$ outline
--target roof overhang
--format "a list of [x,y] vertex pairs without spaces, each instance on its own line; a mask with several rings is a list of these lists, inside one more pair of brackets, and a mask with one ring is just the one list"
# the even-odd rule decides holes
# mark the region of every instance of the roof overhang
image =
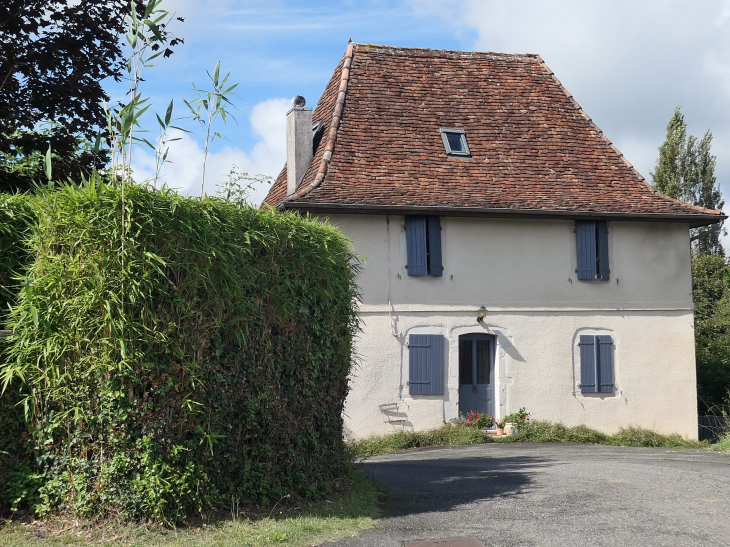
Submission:
[[376,215],[399,214],[425,214],[458,217],[507,218],[578,220],[588,219],[659,222],[687,222],[691,228],[706,226],[720,222],[728,218],[725,214],[679,214],[577,211],[555,210],[518,209],[467,207],[447,207],[429,206],[322,203],[283,201],[276,208],[280,210],[300,210],[315,214],[365,214]]

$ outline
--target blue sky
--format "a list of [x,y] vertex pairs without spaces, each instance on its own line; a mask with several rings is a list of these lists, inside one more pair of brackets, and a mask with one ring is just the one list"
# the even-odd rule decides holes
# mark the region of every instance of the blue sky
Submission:
[[[144,89],[161,113],[171,98],[176,100],[178,114],[184,114],[181,96],[191,97],[190,80],[201,86],[208,80],[205,72],[220,60],[223,71],[231,70],[231,81],[240,83],[236,100],[238,125],[231,121],[218,129],[230,140],[216,142],[208,166],[208,194],[234,163],[247,172],[276,175],[285,161],[284,115],[291,97],[301,93],[313,107],[351,39],[356,42],[449,49],[538,53],[596,123],[648,180],[674,106],[681,105],[691,132],[700,135],[709,127],[715,136],[713,150],[718,158],[716,174],[730,203],[730,0],[694,2],[671,0],[615,0],[611,2],[588,2],[581,0],[525,1],[463,0],[451,3],[435,0],[300,2],[277,0],[166,0],[165,6],[186,20],[173,29],[185,42],[170,59],[162,60],[146,74]],[[192,134],[174,145],[164,175],[169,185],[188,193],[200,193],[201,138]],[[150,168],[138,154],[137,172],[143,176]],[[263,187],[252,195],[257,202],[265,195]],[[118,97],[123,90],[109,86],[109,92]],[[193,130],[190,121],[180,123]]]

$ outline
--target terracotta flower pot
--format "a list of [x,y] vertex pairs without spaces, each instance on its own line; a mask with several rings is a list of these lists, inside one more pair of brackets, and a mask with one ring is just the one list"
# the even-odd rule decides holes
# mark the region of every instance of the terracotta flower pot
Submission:
[[497,428],[496,431],[498,436],[504,435],[504,428]]

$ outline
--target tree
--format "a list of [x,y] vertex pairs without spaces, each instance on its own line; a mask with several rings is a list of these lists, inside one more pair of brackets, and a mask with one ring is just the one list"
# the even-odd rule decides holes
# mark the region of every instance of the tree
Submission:
[[[712,134],[708,129],[701,139],[687,133],[683,114],[678,106],[668,124],[666,139],[660,147],[655,169],[651,174],[654,186],[661,192],[673,198],[710,209],[721,210],[724,205],[719,185],[714,174],[717,157],[711,154]],[[720,233],[716,231],[697,240],[693,249],[700,254],[724,254],[720,239]],[[694,228],[691,235],[697,235],[702,231]]]
[[693,293],[695,308],[695,345],[697,369],[697,388],[700,408],[704,410],[715,405],[721,404],[728,395],[730,387],[730,267],[725,257],[717,254],[698,255],[693,257]]
[[[101,84],[107,78],[121,79],[124,66],[121,37],[126,29],[125,17],[129,12],[129,0],[81,0],[75,3],[64,0],[4,0],[0,5],[0,159],[0,190],[29,189],[35,171],[42,172],[42,165],[35,165],[35,154],[46,151],[50,143],[54,152],[54,173],[59,180],[85,172],[106,163],[106,156],[84,144],[94,141],[106,123],[103,102],[110,100]],[[171,48],[183,40],[171,37],[164,52],[166,57],[172,53]],[[143,0],[132,0],[143,14],[146,8]],[[38,131],[39,124],[48,123],[47,131]]]

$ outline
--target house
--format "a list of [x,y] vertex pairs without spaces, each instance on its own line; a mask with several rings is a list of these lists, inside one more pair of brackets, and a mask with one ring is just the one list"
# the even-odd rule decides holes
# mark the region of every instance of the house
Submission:
[[352,238],[356,252],[365,260],[360,278],[362,331],[356,347],[359,358],[345,410],[346,434],[353,439],[405,428],[429,429],[472,409],[500,417],[525,406],[535,417],[612,432],[630,424],[696,439],[697,427],[692,288],[689,230],[726,219],[723,213],[686,204],[662,195],[650,186],[589,118],[538,55],[448,51],[350,44],[314,110],[299,96],[287,117],[288,161],[265,201],[281,210],[299,211],[328,219]]

